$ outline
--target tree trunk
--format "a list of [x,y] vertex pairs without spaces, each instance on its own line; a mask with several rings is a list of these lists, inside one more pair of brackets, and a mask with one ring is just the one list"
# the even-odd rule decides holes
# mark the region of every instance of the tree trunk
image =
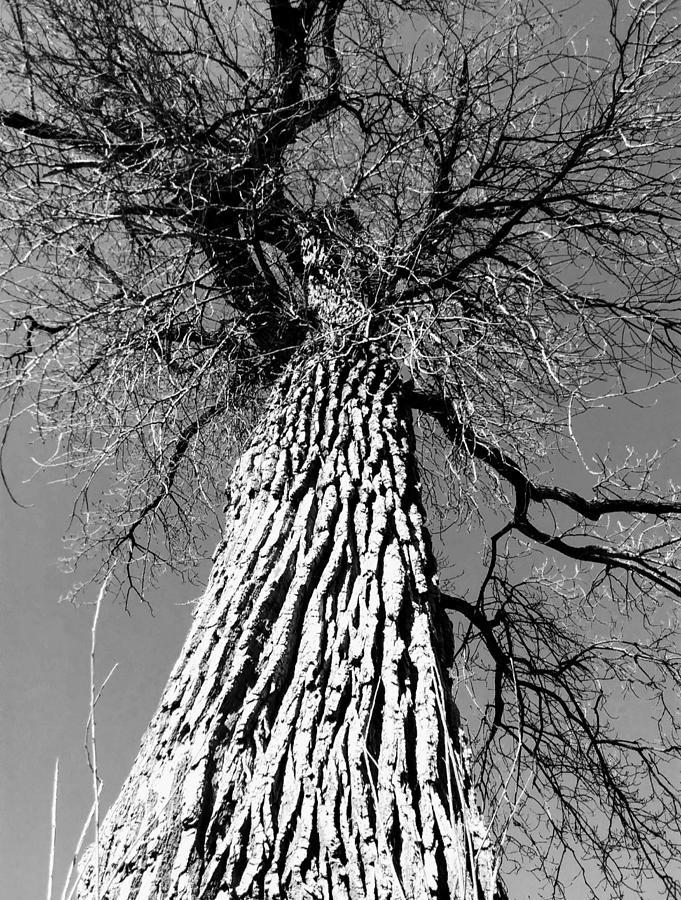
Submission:
[[457,723],[446,666],[451,654],[451,629],[437,606],[435,565],[423,517],[409,412],[401,400],[401,383],[392,361],[355,356],[305,364],[283,377],[254,440],[236,466],[229,487],[225,538],[217,551],[210,583],[196,610],[195,622],[125,786],[101,827],[97,865],[93,846],[83,867],[79,896],[90,898],[269,898],[351,898],[472,898],[488,900],[494,895],[493,861],[462,762]]

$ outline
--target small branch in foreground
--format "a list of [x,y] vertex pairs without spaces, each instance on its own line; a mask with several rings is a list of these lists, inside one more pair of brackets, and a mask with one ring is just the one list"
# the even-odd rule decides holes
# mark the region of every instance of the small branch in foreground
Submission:
[[55,857],[56,838],[57,826],[57,807],[59,772],[59,758],[57,757],[55,763],[52,798],[51,815],[51,826],[50,849],[48,873],[47,900],[52,900]]
[[95,708],[96,703],[95,688],[95,663],[97,626],[103,598],[106,591],[111,573],[109,573],[105,579],[98,594],[91,632],[90,673],[90,741],[94,804],[95,850],[95,866],[96,878],[95,882],[96,900],[100,898],[99,839],[100,814],[99,807],[99,785],[100,781],[98,773],[96,749],[96,741]]

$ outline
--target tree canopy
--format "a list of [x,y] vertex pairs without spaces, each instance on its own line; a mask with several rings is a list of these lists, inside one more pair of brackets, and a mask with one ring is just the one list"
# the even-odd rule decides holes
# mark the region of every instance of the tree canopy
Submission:
[[[63,467],[79,489],[71,523],[74,555],[94,558],[138,594],[164,565],[191,574],[219,509],[227,467],[283,371],[316,354],[341,355],[358,346],[381,346],[401,365],[427,459],[438,472],[428,494],[461,524],[493,521],[482,584],[442,593],[460,628],[457,663],[470,672],[479,726],[469,721],[475,778],[495,836],[511,863],[543,872],[546,894],[567,895],[565,878],[581,871],[594,896],[640,891],[651,876],[668,896],[679,896],[679,693],[681,686],[678,622],[681,493],[676,485],[656,483],[656,459],[604,458],[586,465],[572,425],[604,395],[632,396],[678,379],[680,366],[681,30],[673,1],[578,3],[561,12],[531,0],[318,0],[218,3],[211,0],[37,0],[7,3],[0,18],[3,84],[0,112],[0,258],[3,270],[5,441],[19,415],[32,412],[50,453],[45,465]],[[615,688],[652,713],[656,734],[628,734],[616,726]],[[319,284],[332,284],[346,302],[329,308]]]

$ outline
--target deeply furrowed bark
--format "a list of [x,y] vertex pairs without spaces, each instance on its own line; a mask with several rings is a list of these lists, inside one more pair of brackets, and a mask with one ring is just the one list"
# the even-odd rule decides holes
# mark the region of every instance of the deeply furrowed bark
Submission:
[[400,403],[400,382],[392,362],[355,357],[310,363],[285,376],[254,440],[235,468],[229,487],[225,538],[217,551],[210,583],[196,610],[195,622],[126,784],[100,830],[98,894],[93,847],[84,867],[78,896],[90,898],[296,898],[381,898],[492,898],[493,862],[461,760],[455,711],[445,667],[451,640],[447,621],[432,602],[436,592],[435,568],[420,501],[409,412]]

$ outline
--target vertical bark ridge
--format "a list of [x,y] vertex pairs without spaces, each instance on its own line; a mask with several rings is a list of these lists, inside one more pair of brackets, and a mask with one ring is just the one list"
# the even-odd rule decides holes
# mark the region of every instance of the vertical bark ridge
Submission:
[[[236,465],[228,490],[225,537],[217,551],[209,586],[197,607],[194,624],[125,786],[100,829],[100,897],[200,900],[331,898],[335,900],[457,898],[487,900],[493,896],[493,864],[456,741],[457,720],[441,652],[450,642],[446,620],[432,606],[437,576],[420,500],[410,418],[400,401],[400,380],[391,361],[358,356],[312,361],[284,376],[255,439]],[[80,897],[94,897],[93,849],[83,868]]]

